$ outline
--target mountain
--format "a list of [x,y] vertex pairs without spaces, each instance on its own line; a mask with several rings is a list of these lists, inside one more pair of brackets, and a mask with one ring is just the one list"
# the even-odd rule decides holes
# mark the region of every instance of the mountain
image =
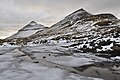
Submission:
[[50,28],[46,31],[40,32],[40,33],[38,32],[35,34],[31,36],[34,38],[38,36],[47,35],[47,36],[51,35],[62,34],[71,33],[82,32],[87,31],[91,29],[93,28],[91,27],[95,27],[92,25],[101,20],[111,19],[109,20],[117,19],[114,15],[110,14],[102,14],[94,15],[86,11],[82,8],[78,10],[65,17],[64,19],[57,23],[51,26],[51,28]]
[[[108,53],[113,53],[118,55],[118,51],[120,50],[120,20],[112,14],[108,13],[103,14],[99,14],[95,15],[88,12],[83,9],[80,9],[76,11],[69,15],[59,22],[53,25],[48,29],[46,31],[38,32],[29,37],[30,38],[31,38],[33,42],[41,43],[41,42],[45,43],[45,42],[57,44],[61,44],[61,46],[71,49],[71,48],[76,51],[76,50],[80,52],[105,53],[110,54]],[[66,45],[67,44],[69,45]]]
[[[16,43],[19,44],[22,42],[24,44],[31,42],[34,44],[43,44],[41,43],[53,44],[58,45],[58,44],[65,48],[71,49],[74,53],[74,51],[85,53],[87,52],[98,53],[103,53],[115,55],[119,55],[120,47],[120,20],[112,14],[110,13],[101,14],[97,14],[95,15],[90,13],[83,9],[80,9],[76,11],[65,17],[64,19],[53,25],[49,28],[47,28],[33,21],[22,29],[18,31],[18,33],[10,37],[11,38],[20,38],[27,37],[23,39],[17,39]],[[24,34],[28,34],[29,35],[24,35]]]
[[75,22],[76,22],[84,17],[89,16],[92,14],[86,11],[82,8],[80,9],[65,17],[64,19],[57,23],[51,26],[51,28],[46,31],[44,31],[41,33],[41,32],[34,35],[33,34],[34,38],[36,35],[36,37],[41,34],[44,34],[48,35],[49,33],[49,35],[54,34],[55,34],[55,35],[60,33],[60,34],[64,32],[64,33],[72,31],[71,30],[73,24],[74,26]]
[[48,28],[44,26],[35,22],[36,21],[31,21],[31,22],[21,29],[16,33],[6,39],[12,39],[19,38],[23,38],[31,36],[31,35],[36,33],[38,31],[42,31]]

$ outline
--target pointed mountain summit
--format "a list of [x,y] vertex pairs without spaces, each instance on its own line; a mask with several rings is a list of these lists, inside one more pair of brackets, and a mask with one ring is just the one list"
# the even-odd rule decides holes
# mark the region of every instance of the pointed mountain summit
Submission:
[[74,24],[75,22],[83,18],[84,17],[90,16],[93,15],[82,8],[80,9],[79,9],[75,11],[67,16],[62,20],[54,25],[52,26],[58,26],[59,24],[59,27],[65,25],[69,24],[70,25]]
[[37,23],[38,22],[32,21],[31,22],[21,29],[18,31],[22,31],[33,30],[38,30],[43,28],[47,28],[46,27],[42,25]]
[[37,22],[33,21],[32,21],[28,24],[31,25],[37,25]]
[[79,11],[86,11],[82,8],[78,9],[80,10],[76,10]]
[[34,34],[38,31],[39,31],[39,32],[47,29],[49,27],[46,27],[42,25],[37,23],[38,22],[32,21],[31,22],[21,29],[16,33],[6,39],[10,39],[19,38],[23,38],[28,37]]
[[75,16],[76,17],[80,17],[87,16],[91,15],[91,14],[82,8],[80,9],[79,9],[74,12],[70,14],[66,17],[64,18],[71,18]]

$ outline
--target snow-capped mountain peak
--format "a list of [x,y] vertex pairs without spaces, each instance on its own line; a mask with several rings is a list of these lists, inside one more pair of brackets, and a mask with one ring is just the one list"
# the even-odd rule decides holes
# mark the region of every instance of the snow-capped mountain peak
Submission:
[[66,19],[70,18],[72,19],[81,18],[82,17],[91,15],[91,14],[82,8],[80,9],[79,9],[69,15],[64,18],[68,18]]
[[86,11],[82,8],[81,8],[77,11]]
[[32,21],[28,24],[33,26],[38,24],[36,23],[38,22],[33,21]]
[[34,34],[38,31],[39,31],[39,32],[47,29],[49,27],[46,27],[42,25],[37,23],[38,22],[32,21],[31,22],[21,29],[15,34],[14,34],[6,39],[22,38],[28,37]]

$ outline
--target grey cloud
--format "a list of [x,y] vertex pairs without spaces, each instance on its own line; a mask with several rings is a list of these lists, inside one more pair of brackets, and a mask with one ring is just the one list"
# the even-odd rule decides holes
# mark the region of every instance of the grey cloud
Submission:
[[[120,0],[98,0],[100,1],[96,0],[88,0],[90,1],[86,0],[50,0],[52,1],[48,0],[42,0],[41,2],[38,0],[37,0],[39,5],[43,6],[46,11],[47,12],[53,14],[53,16],[54,16],[59,13],[58,17],[59,16],[63,16],[62,17],[66,15],[75,10],[77,10],[77,9],[82,7],[91,12],[96,13],[107,12],[111,12],[115,14],[117,16],[119,13],[120,4],[119,6]],[[52,11],[55,13],[50,12]]]
[[0,0],[1,1],[0,4],[0,29],[1,27],[0,31],[5,31],[9,29],[13,29],[10,31],[15,31],[20,28],[27,23],[32,20],[34,20],[38,21],[38,22],[49,26],[57,22],[63,18],[70,13],[80,8],[84,8],[85,9],[89,12],[94,13],[100,13],[107,12],[115,14],[118,17],[120,17],[120,4],[119,6],[120,0]]

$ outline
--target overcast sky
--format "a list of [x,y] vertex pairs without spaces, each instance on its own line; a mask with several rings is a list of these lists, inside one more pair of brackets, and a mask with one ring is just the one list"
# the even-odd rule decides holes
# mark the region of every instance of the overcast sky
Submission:
[[100,13],[112,13],[119,18],[120,18],[120,0],[0,0],[0,38],[4,38],[11,35],[28,23],[33,20],[37,21],[37,22],[42,24],[46,26],[50,26],[55,23],[59,21],[65,17],[65,16],[78,9],[83,8],[87,11],[95,14]]

